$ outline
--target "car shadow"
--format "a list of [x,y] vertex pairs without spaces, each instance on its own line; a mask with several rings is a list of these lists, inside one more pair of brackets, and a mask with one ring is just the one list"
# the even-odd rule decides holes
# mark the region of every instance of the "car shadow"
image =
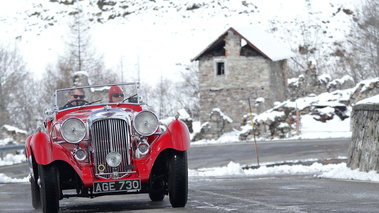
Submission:
[[165,198],[163,201],[156,201],[154,202],[150,200],[147,194],[143,194],[143,196],[139,195],[128,195],[106,196],[98,197],[93,199],[85,198],[73,198],[65,199],[61,200],[60,205],[60,213],[93,212],[124,212],[136,210],[147,210],[151,209],[156,211],[161,210],[165,212],[172,207],[167,196]]

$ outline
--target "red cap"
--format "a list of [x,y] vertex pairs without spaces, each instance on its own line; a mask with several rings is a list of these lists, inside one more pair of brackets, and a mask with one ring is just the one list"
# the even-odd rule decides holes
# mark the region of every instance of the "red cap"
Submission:
[[114,85],[110,88],[109,93],[109,102],[112,103],[112,94],[115,93],[123,93],[121,89],[116,85]]

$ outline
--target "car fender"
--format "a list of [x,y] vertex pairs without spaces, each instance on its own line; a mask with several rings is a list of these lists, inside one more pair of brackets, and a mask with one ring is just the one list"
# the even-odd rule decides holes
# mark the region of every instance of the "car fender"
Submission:
[[31,152],[30,143],[33,136],[32,134],[31,136],[30,136],[26,139],[25,143],[26,157],[29,158],[31,156]]
[[[32,152],[33,150],[34,157],[37,163],[39,164],[46,165],[52,162],[53,160],[52,143],[51,143],[49,135],[44,132],[40,131],[39,131],[33,135],[30,140],[30,145]],[[31,154],[30,150],[29,151]]]
[[159,138],[151,144],[150,150],[151,150],[150,154],[146,158],[142,159],[138,159],[135,161],[138,165],[139,171],[143,181],[147,181],[151,170],[156,160],[161,153],[166,150],[170,150],[185,151],[189,149],[190,145],[190,139],[189,132],[187,126],[184,122],[176,119],[168,125],[166,132],[159,136]]
[[152,144],[151,149],[155,151],[152,153],[159,153],[164,150],[167,149],[172,149],[180,151],[184,151],[190,148],[190,140],[189,131],[186,124],[185,123],[181,121],[176,119],[169,124],[166,131]]
[[190,148],[190,140],[189,131],[187,126],[183,121],[176,119],[170,123],[167,128],[167,132],[171,137],[171,145],[168,141],[167,145],[171,147],[167,148],[172,148],[179,151],[184,151]]

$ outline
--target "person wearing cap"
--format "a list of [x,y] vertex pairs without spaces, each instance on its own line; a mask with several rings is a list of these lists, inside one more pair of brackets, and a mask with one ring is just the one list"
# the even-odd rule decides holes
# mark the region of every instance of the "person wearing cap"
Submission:
[[110,88],[109,93],[109,102],[112,103],[118,103],[122,101],[123,101],[124,97],[124,94],[120,87],[116,86],[118,85],[114,85]]

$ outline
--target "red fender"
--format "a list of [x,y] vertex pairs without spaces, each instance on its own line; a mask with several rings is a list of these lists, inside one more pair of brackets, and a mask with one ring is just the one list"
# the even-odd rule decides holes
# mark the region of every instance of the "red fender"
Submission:
[[[55,143],[51,143],[49,135],[40,131],[35,134],[26,140],[29,140],[30,146],[27,145],[27,149],[28,157],[30,156],[32,149],[34,156],[37,163],[42,165],[46,165],[58,160],[65,161],[73,167],[80,177],[83,177],[83,181],[86,186],[90,187],[92,183],[91,171],[89,166],[85,166],[83,167],[76,161],[71,157],[71,153],[60,145]],[[31,151],[30,149],[31,146]]]
[[30,143],[31,149],[33,150],[34,156],[35,159],[38,164],[46,165],[52,162],[53,160],[52,144],[50,140],[49,135],[44,132],[39,131],[32,136]]
[[190,148],[190,140],[189,131],[187,125],[183,122],[177,119],[176,119],[168,125],[167,130],[171,137],[172,147],[169,147],[180,151],[184,151]]
[[25,142],[25,148],[27,157],[28,159],[31,155],[30,141],[31,141],[33,135],[32,135],[28,137]]
[[168,125],[167,130],[167,131],[158,138],[152,145],[152,150],[156,150],[153,154],[159,154],[162,150],[170,148],[180,151],[184,151],[190,148],[190,140],[189,131],[186,124],[183,122],[179,120],[174,120]]
[[190,138],[188,129],[186,124],[179,120],[175,120],[169,124],[166,132],[159,136],[159,137],[151,146],[151,150],[155,151],[150,153],[146,158],[139,159],[135,159],[135,163],[138,164],[137,168],[138,168],[141,176],[141,180],[144,182],[148,181],[151,169],[157,158],[161,152],[167,149],[172,149],[180,151],[184,151],[189,149],[190,145]]

